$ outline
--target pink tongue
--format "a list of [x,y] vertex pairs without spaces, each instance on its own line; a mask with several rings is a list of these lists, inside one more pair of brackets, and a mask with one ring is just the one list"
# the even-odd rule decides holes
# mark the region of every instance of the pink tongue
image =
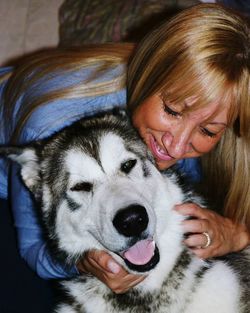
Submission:
[[137,265],[143,265],[149,262],[152,257],[153,257],[155,248],[155,242],[152,240],[143,240],[138,242],[126,251],[123,255],[129,262],[134,264]]

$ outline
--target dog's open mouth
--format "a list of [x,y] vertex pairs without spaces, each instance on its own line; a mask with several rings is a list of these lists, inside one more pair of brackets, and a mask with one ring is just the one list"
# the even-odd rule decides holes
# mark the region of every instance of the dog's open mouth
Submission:
[[148,239],[139,241],[127,250],[121,253],[121,255],[123,258],[127,266],[132,270],[139,272],[145,272],[149,271],[155,267],[159,261],[160,257],[158,248],[153,240]]

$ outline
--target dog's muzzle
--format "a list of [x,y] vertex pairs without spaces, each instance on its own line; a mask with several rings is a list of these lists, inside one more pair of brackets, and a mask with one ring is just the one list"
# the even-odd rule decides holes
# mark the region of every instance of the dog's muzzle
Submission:
[[113,224],[117,231],[123,236],[128,237],[132,239],[131,242],[137,242],[126,250],[119,253],[119,254],[124,260],[127,266],[132,270],[139,272],[146,272],[152,269],[156,266],[160,259],[159,255],[159,251],[154,241],[150,238],[141,240],[145,235],[143,236],[147,228],[149,222],[149,218],[146,209],[142,206],[138,204],[134,204],[120,210],[115,216],[113,220]]

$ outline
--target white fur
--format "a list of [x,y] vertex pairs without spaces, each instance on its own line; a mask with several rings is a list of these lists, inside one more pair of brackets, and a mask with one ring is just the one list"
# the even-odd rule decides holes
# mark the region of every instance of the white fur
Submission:
[[22,177],[26,184],[28,188],[31,188],[38,182],[39,178],[39,167],[37,155],[36,156],[35,150],[31,149],[24,149],[24,151],[19,155],[12,154],[8,156],[13,160],[17,162],[22,166],[21,171],[21,173]]
[[[56,210],[55,229],[54,238],[58,243],[58,247],[68,255],[68,260],[80,257],[87,251],[91,249],[99,249],[108,251],[116,260],[130,272],[134,273],[117,253],[129,248],[131,244],[130,239],[119,233],[113,225],[113,220],[118,211],[128,206],[136,204],[143,206],[147,213],[149,220],[148,224],[144,232],[149,239],[154,239],[159,249],[160,261],[147,275],[146,279],[135,287],[139,294],[152,293],[158,293],[160,300],[157,313],[240,313],[240,302],[241,288],[237,274],[226,264],[221,261],[215,261],[210,264],[193,256],[182,272],[181,281],[177,288],[165,283],[183,251],[181,222],[184,218],[177,214],[173,209],[176,204],[182,203],[185,199],[183,192],[174,179],[162,175],[149,160],[142,160],[136,152],[127,151],[122,138],[112,132],[103,134],[99,143],[99,153],[100,163],[78,147],[72,148],[66,152],[62,163],[63,173],[68,173],[66,185],[66,189]],[[115,297],[107,287],[95,278],[89,277],[83,282],[81,277],[63,283],[65,288],[75,301],[82,313],[137,313],[132,305],[119,311],[112,306],[112,302],[106,299]],[[39,166],[37,158],[33,149],[25,149],[21,155],[10,157],[21,164],[23,178],[27,185],[34,189],[38,180]],[[50,215],[52,196],[51,188],[55,190],[60,189],[60,179],[52,186],[42,184],[43,198],[43,208],[46,220]],[[72,306],[66,303],[58,305],[56,313],[74,313],[79,312]],[[124,173],[121,169],[121,164],[131,159],[138,161],[129,173]],[[74,190],[74,186],[82,182],[93,184],[93,188],[88,191],[84,190],[78,191]],[[206,269],[204,276],[197,280],[196,275],[202,268]],[[42,165],[42,171],[46,173],[47,165],[46,160]],[[141,144],[138,140],[138,152]],[[70,207],[69,203],[73,203],[74,208]],[[163,297],[171,299],[166,301]]]
[[95,159],[90,156],[79,149],[75,149],[69,150],[65,156],[65,165],[70,174],[69,188],[73,186],[74,183],[84,180],[85,181],[90,181],[94,182],[94,181],[102,179],[104,174],[102,170]]
[[135,157],[135,155],[125,149],[123,140],[118,136],[114,134],[110,133],[103,135],[100,141],[100,156],[102,167],[103,167],[106,174],[111,175],[115,175],[118,173],[124,176],[119,170],[120,164],[126,160],[130,159]]
[[[183,218],[173,210],[174,205],[180,203],[184,200],[182,191],[173,181],[162,176],[151,163],[147,162],[151,177],[147,179],[143,176],[142,166],[140,160],[128,176],[120,172],[120,164],[130,158],[138,158],[134,154],[126,150],[122,140],[115,135],[109,134],[102,138],[100,145],[100,152],[101,166],[92,158],[79,151],[71,151],[66,158],[66,164],[70,172],[70,186],[79,180],[95,182],[93,193],[71,194],[73,198],[81,204],[81,209],[75,212],[69,212],[65,202],[59,209],[57,220],[57,233],[62,242],[62,246],[70,253],[75,253],[93,248],[97,248],[109,251],[118,262],[125,266],[121,258],[111,252],[126,244],[126,240],[115,230],[112,224],[112,219],[116,211],[120,208],[135,202],[141,203],[147,210],[150,220],[148,228],[149,235],[155,239],[160,251],[160,262],[150,273],[145,280],[136,287],[141,292],[153,292],[160,289],[164,281],[174,266],[177,259],[183,248],[181,244],[182,236],[182,230],[180,224]],[[218,263],[213,269],[208,270],[197,291],[190,296],[190,303],[186,303],[185,295],[189,295],[193,287],[195,274],[202,266],[206,266],[205,262],[194,257],[187,270],[181,286],[178,291],[172,290],[170,295],[175,304],[168,308],[168,313],[203,313],[214,312],[227,313],[238,312],[239,286],[235,275],[224,263]],[[85,284],[75,281],[64,284],[76,300],[84,306],[83,312],[100,313],[114,312],[112,306],[104,301],[103,297],[97,295],[101,293],[105,294],[110,291],[99,281],[92,279]],[[63,308],[59,313],[70,312]],[[131,312],[131,308],[128,308],[125,312]]]
[[239,282],[234,272],[226,265],[219,261],[212,269],[207,272],[192,300],[185,313],[192,313],[196,312],[209,313],[213,312],[226,313],[233,313],[240,312],[240,305],[239,301],[240,297],[240,289]]

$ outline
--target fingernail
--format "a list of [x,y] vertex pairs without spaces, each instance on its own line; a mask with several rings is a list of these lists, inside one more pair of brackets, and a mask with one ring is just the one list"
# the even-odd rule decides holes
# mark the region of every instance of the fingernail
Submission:
[[108,265],[107,263],[108,268],[112,273],[117,274],[120,270],[121,268],[116,262],[112,261],[108,261]]

